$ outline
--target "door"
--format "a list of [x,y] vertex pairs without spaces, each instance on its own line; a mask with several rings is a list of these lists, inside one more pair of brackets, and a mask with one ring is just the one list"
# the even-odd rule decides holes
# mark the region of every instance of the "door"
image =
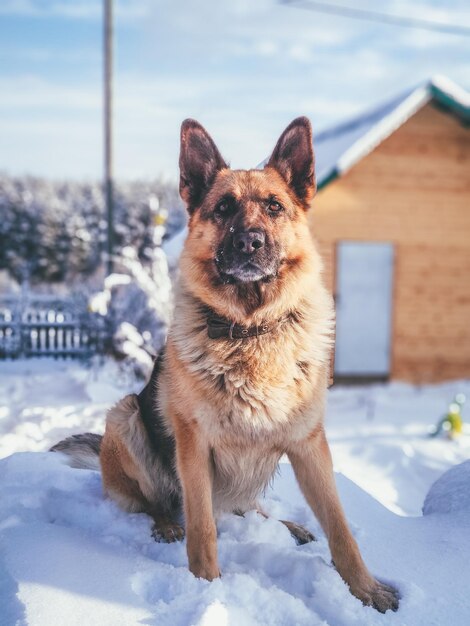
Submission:
[[393,266],[394,254],[393,245],[389,243],[363,242],[339,242],[337,249],[337,269],[335,375],[350,377],[385,377],[389,375],[390,363]]

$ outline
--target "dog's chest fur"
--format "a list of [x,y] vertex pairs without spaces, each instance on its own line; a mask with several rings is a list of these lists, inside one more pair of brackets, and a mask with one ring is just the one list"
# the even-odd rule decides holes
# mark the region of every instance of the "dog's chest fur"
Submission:
[[282,447],[284,442],[304,436],[313,428],[315,395],[324,391],[324,378],[331,342],[331,315],[303,315],[301,311],[275,326],[269,334],[243,339],[209,339],[207,332],[207,320],[203,314],[185,314],[183,306],[175,317],[170,338],[185,378],[191,386],[193,402],[191,418],[196,420],[213,446],[225,443],[253,446],[259,443]]
[[213,469],[213,500],[215,510],[246,510],[256,506],[256,500],[271,478],[282,455],[293,442],[303,439],[317,426],[322,417],[331,340],[332,318],[330,300],[321,292],[313,311],[311,302],[304,303],[285,321],[279,323],[267,334],[245,339],[212,339],[208,336],[206,315],[195,306],[191,298],[180,292],[177,298],[174,317],[168,341],[168,359],[160,388],[164,416],[170,404],[189,425],[196,420],[200,432],[212,451]]
[[287,329],[279,329],[269,336],[236,341],[232,346],[229,341],[219,341],[218,345],[208,346],[204,354],[199,354],[197,363],[189,366],[193,374],[205,392],[196,410],[196,418],[211,439],[248,440],[251,445],[260,439],[276,439],[280,430],[285,430],[291,423],[291,414],[301,396],[301,389],[307,382],[305,359],[297,359],[291,346],[288,346],[290,354],[286,354],[282,336]]

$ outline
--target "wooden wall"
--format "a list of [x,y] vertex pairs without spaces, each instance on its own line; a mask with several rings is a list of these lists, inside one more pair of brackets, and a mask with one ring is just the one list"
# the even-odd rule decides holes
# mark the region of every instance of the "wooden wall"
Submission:
[[429,382],[470,376],[470,130],[463,127],[458,121],[429,104],[421,110],[346,174],[318,193],[311,216],[312,233],[318,242],[324,261],[327,282],[334,292],[335,278],[335,246],[339,240],[388,241],[395,243],[394,297],[391,378],[419,382]]

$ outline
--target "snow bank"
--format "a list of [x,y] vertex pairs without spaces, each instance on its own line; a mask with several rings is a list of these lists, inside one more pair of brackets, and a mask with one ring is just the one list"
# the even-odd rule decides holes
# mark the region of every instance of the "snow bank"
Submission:
[[97,359],[86,366],[80,362],[45,359],[29,359],[13,361],[0,361],[0,458],[18,451],[44,451],[64,437],[84,431],[103,433],[106,411],[126,393],[141,389],[142,383],[137,381],[125,364],[119,365],[111,359]]
[[440,384],[417,386],[401,383],[367,386],[337,387],[330,390],[328,400],[326,428],[336,470],[343,473],[392,511],[401,515],[421,515],[422,504],[431,485],[449,468],[470,458],[470,403],[466,404],[462,413],[466,426],[464,435],[452,441],[444,437],[430,438],[430,433],[457,393],[464,393],[470,398],[470,381],[452,381]]
[[[414,386],[400,383],[359,387],[335,387],[329,391],[326,426],[336,470],[345,475],[389,509],[401,515],[421,515],[422,504],[431,485],[449,468],[470,458],[470,435],[466,434],[454,441],[443,438],[429,438],[429,433],[447,408],[449,402],[459,391],[470,397],[470,381],[454,381],[438,385]],[[98,361],[87,367],[77,361],[38,360],[0,361],[0,458],[17,451],[44,451],[64,437],[84,431],[103,432],[105,415],[108,408],[127,393],[141,390],[143,383],[134,378],[134,369],[110,360]],[[470,402],[464,406],[463,419],[470,423]]]
[[[463,381],[421,387],[399,384],[331,389],[326,424],[336,469],[346,475],[337,475],[341,499],[367,565],[376,576],[399,587],[402,597],[399,612],[380,615],[354,598],[331,565],[327,541],[300,493],[289,464],[284,463],[263,505],[272,517],[267,520],[252,512],[243,517],[225,516],[219,522],[219,551],[223,578],[210,584],[196,579],[188,572],[185,544],[156,544],[150,536],[151,522],[145,514],[126,514],[103,496],[99,472],[73,469],[64,464],[61,455],[42,452],[63,437],[87,430],[102,432],[107,408],[126,393],[138,390],[142,385],[112,361],[97,362],[88,367],[77,362],[42,360],[0,362],[0,458],[25,449],[0,461],[0,626],[50,626],[54,624],[105,626],[149,624],[161,626],[262,625],[327,624],[333,626],[389,626],[467,625],[470,611],[470,517],[467,509],[447,505],[446,514],[420,516],[420,507],[430,486],[448,469],[470,457],[470,438],[467,433],[455,442],[427,436],[457,391],[470,395],[470,383]],[[443,512],[442,503],[449,494],[456,497],[469,471],[467,463],[442,477],[444,500],[432,498],[432,512]],[[290,519],[308,527],[319,541],[298,547],[278,519]],[[468,404],[463,419],[470,421]]]
[[[1,626],[23,623],[32,626],[48,626],[52,624],[116,626],[147,623],[161,626],[214,625],[232,624],[278,626],[323,624],[364,626],[385,625],[467,624],[470,571],[470,523],[466,517],[438,516],[427,518],[401,518],[388,511],[344,477],[337,477],[342,499],[367,563],[376,575],[398,586],[403,596],[399,612],[382,615],[355,599],[332,566],[326,540],[300,494],[290,465],[284,463],[273,487],[266,496],[266,507],[274,517],[266,520],[254,512],[242,517],[224,516],[219,524],[219,552],[223,578],[212,583],[196,579],[188,572],[184,544],[156,544],[151,537],[151,520],[144,514],[127,514],[103,497],[99,472],[69,468],[59,453],[19,453],[0,461],[0,602],[2,606]],[[319,541],[299,547],[276,517],[289,518],[308,525]]]
[[464,511],[470,514],[470,459],[450,469],[433,484],[426,497],[423,507],[423,514],[427,515],[435,513],[448,513]]

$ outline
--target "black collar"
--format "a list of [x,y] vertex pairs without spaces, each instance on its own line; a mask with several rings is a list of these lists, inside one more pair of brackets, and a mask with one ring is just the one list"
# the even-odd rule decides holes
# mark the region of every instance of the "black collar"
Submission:
[[248,327],[230,321],[225,318],[217,316],[216,312],[210,311],[207,315],[207,328],[209,338],[214,339],[222,338],[237,339],[245,339],[251,337],[256,337],[270,332],[289,319],[291,314],[286,315],[273,322],[266,322],[261,324]]

